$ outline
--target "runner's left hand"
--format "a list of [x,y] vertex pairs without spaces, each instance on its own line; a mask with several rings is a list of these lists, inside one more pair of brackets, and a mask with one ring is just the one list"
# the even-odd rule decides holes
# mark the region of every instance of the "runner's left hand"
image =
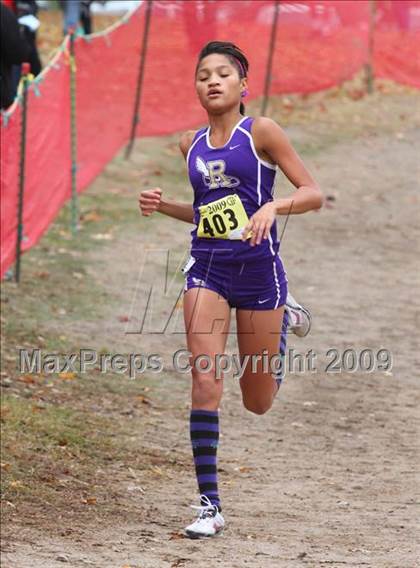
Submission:
[[262,241],[268,238],[272,224],[274,223],[276,216],[276,207],[272,201],[262,206],[257,212],[252,215],[244,229],[242,235],[242,240],[246,240],[249,231],[252,231],[252,235],[250,241],[250,246],[260,245]]

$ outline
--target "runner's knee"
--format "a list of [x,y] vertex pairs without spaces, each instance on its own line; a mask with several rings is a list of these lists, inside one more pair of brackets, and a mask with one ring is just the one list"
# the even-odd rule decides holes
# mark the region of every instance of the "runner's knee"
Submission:
[[258,415],[262,415],[269,411],[272,405],[272,401],[265,398],[261,399],[254,399],[243,397],[243,403],[245,408],[249,411],[253,413]]
[[192,372],[192,397],[195,402],[199,402],[203,404],[211,403],[215,403],[220,400],[222,387],[221,381],[217,381],[213,372],[203,373],[193,369]]

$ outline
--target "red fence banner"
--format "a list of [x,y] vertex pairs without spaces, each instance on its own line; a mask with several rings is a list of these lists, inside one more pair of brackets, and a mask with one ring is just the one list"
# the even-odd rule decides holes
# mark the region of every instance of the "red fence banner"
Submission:
[[106,33],[100,33],[85,37],[78,37],[75,43],[76,76],[77,150],[78,158],[77,181],[78,191],[82,191],[100,172],[103,168],[128,141],[133,110],[141,44],[144,26],[144,8],[134,12],[130,18],[117,25]]
[[[199,52],[205,43],[213,39],[232,42],[239,46],[246,54],[250,63],[249,89],[251,98],[259,97],[262,93],[270,38],[272,1],[262,0],[250,0],[235,2],[224,0],[211,0],[204,2],[154,2],[151,22],[147,61],[140,112],[142,118],[137,131],[138,135],[164,135],[202,124],[206,121],[206,115],[199,103],[195,91],[194,74]],[[268,17],[261,17],[265,12],[269,13]]]
[[[76,76],[77,156],[77,192],[84,190],[105,165],[128,140],[142,30],[141,19],[143,11],[141,7],[104,34],[97,34],[76,40]],[[28,95],[26,158],[23,218],[23,234],[22,251],[26,251],[38,241],[65,202],[71,198],[70,84],[70,68],[69,37],[67,37],[56,57],[30,85]],[[20,98],[11,108],[1,114],[1,255],[0,278],[15,260],[16,248],[19,153],[21,118]]]
[[[368,0],[339,0],[319,1],[280,1],[272,70],[270,94],[291,93],[307,93],[327,88],[352,78],[368,62],[369,36],[373,32],[373,76],[391,79],[420,89],[420,0],[378,0],[373,4]],[[165,135],[204,124],[207,118],[196,97],[194,75],[199,52],[206,42],[215,39],[235,42],[250,60],[249,99],[261,97],[263,92],[275,3],[271,0],[196,0],[154,0],[153,5],[139,112],[140,118],[136,131],[137,136]],[[77,177],[77,191],[82,192],[129,139],[145,23],[145,2],[105,32],[75,39],[76,79]],[[70,97],[68,37],[58,55],[29,87],[23,225],[23,251],[34,245],[55,217],[60,208],[71,196]],[[1,278],[15,259],[21,116],[20,99],[1,116]]]
[[374,41],[374,77],[390,79],[400,83],[420,88],[420,0],[402,0],[398,1],[378,0],[376,6],[376,11]]
[[16,252],[18,199],[19,187],[19,155],[21,124],[21,107],[19,106],[10,117],[6,116],[2,116],[1,130],[1,172],[0,181],[1,203],[1,222],[0,226],[1,244],[1,277],[5,271],[14,261]]
[[[22,251],[26,251],[34,245],[47,228],[63,204],[70,196],[70,115],[69,92],[69,69],[65,52],[61,52],[48,69],[40,77],[36,84],[33,81],[28,90],[25,184],[23,199],[23,232]],[[2,205],[1,212],[2,237],[1,246],[1,275],[14,260],[16,241],[19,149],[21,118],[21,107],[17,104],[5,127],[6,115],[2,117],[1,196]]]

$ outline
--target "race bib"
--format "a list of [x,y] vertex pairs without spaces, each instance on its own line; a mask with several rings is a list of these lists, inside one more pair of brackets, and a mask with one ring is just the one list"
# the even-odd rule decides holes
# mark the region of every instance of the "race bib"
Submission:
[[[213,238],[233,240],[240,240],[242,235],[243,230],[249,219],[239,196],[235,194],[217,200],[205,205],[199,207],[200,218],[196,236],[203,238]],[[251,238],[251,231],[247,234],[247,238]]]

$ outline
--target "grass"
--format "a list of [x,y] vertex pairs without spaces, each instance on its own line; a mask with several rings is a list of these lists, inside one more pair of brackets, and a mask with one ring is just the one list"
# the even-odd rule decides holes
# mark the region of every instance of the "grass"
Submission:
[[79,490],[82,484],[87,491],[94,485],[91,472],[109,459],[117,459],[121,452],[120,448],[109,435],[111,428],[110,419],[52,404],[44,405],[35,402],[32,397],[24,398],[15,398],[7,395],[3,400],[2,409],[2,422],[3,454],[6,461],[2,462],[2,499],[17,506],[26,499],[51,501],[58,498],[57,494],[64,488],[72,485]]
[[14,379],[14,388],[3,394],[1,412],[2,442],[2,457],[1,461],[2,479],[1,497],[3,505],[3,520],[7,521],[10,515],[19,514],[19,518],[25,518],[25,511],[32,519],[46,519],[52,511],[65,510],[68,516],[109,516],[121,500],[121,493],[115,481],[115,469],[121,472],[147,470],[149,463],[142,452],[138,452],[139,440],[132,432],[141,432],[151,408],[157,411],[148,394],[147,380],[128,381],[111,374],[103,376],[96,373],[83,376],[72,373],[57,375],[23,375]]
[[[120,461],[137,469],[143,465],[131,450],[130,437],[131,429],[144,419],[150,407],[147,376],[133,382],[115,373],[102,374],[95,370],[83,376],[78,373],[20,374],[17,365],[18,348],[40,349],[45,353],[74,353],[80,348],[76,337],[67,331],[72,323],[100,320],[105,308],[113,302],[113,296],[99,284],[89,270],[88,252],[103,248],[108,242],[139,223],[135,193],[127,185],[127,177],[121,176],[121,157],[106,168],[107,183],[96,182],[79,198],[80,216],[80,231],[73,237],[70,230],[70,206],[66,205],[37,245],[23,255],[20,285],[10,281],[3,282],[1,293],[2,311],[2,483],[3,519],[28,506],[44,516],[50,503],[68,510],[86,512],[83,508],[99,499],[102,512],[112,506],[112,480],[97,472],[108,464]],[[159,177],[150,175],[147,183]]]

